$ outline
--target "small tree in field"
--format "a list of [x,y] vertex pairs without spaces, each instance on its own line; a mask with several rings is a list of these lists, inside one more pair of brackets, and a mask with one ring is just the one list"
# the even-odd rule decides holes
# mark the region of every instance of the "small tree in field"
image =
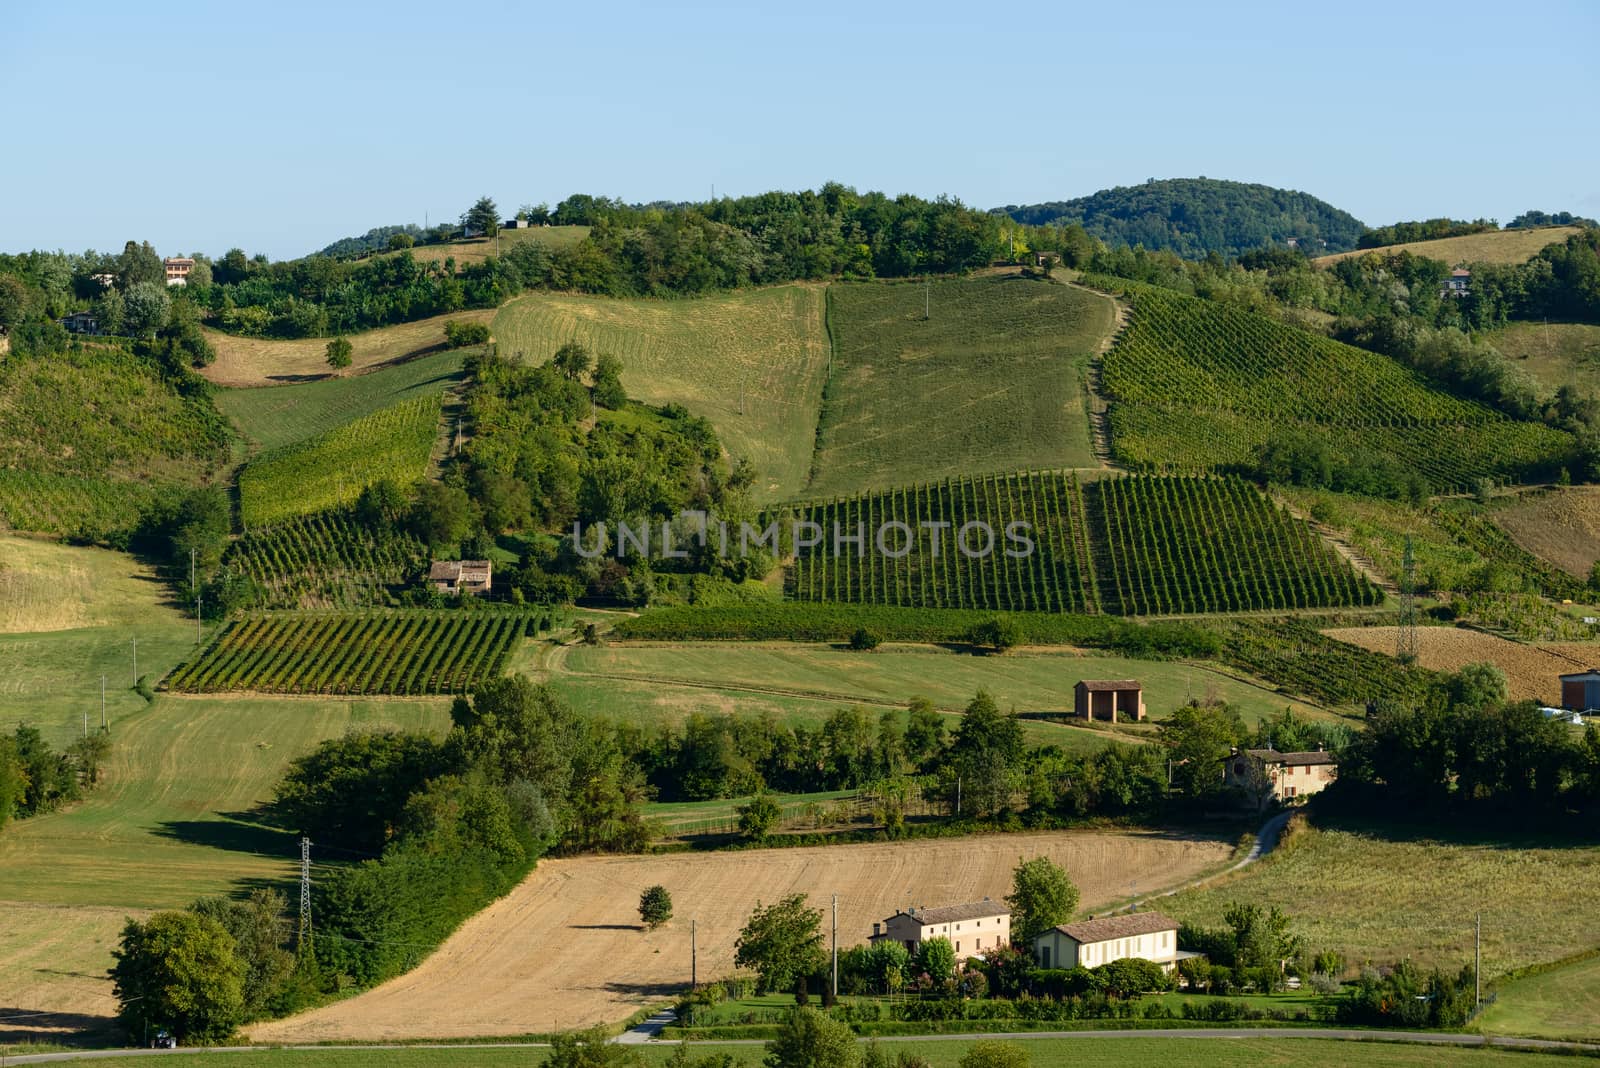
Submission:
[[874,631],[864,627],[859,627],[853,632],[849,641],[849,649],[856,651],[870,651],[877,648],[881,643],[881,637]]
[[641,895],[638,910],[642,921],[652,930],[664,925],[672,918],[673,910],[670,894],[664,886],[655,885],[646,889]]
[[326,347],[325,354],[328,365],[336,369],[342,369],[351,365],[353,356],[353,345],[347,338],[340,336],[330,340]]
[[769,794],[762,792],[752,797],[748,804],[738,807],[740,833],[746,837],[756,841],[766,839],[781,817],[781,810],[776,800]]

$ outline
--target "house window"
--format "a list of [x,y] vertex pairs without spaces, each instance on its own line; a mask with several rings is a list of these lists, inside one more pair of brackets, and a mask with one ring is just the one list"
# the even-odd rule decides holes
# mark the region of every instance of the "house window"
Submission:
[[961,950],[961,944],[958,940],[955,944],[954,949],[958,954]]

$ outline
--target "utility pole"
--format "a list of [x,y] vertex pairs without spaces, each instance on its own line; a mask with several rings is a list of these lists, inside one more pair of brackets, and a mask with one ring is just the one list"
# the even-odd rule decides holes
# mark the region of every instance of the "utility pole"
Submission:
[[102,674],[100,678],[101,684],[101,726],[103,733],[107,728],[106,697],[106,676]]
[[931,279],[925,279],[925,312],[924,319],[925,321],[931,318]]
[[1475,1006],[1481,1007],[1481,911],[1475,914]]
[[197,590],[196,595],[196,646],[200,644],[202,639],[201,630],[201,607],[202,595]]
[[697,923],[696,919],[691,919],[691,991],[697,990]]
[[196,568],[196,549],[191,547],[191,568],[190,579],[191,591],[194,591],[196,587],[196,580],[195,576]]
[[137,640],[135,636],[132,640],[132,658],[133,680],[134,685],[137,686],[139,676],[137,665]]
[[831,965],[831,987],[833,998],[837,1000],[838,986],[838,937],[837,933],[838,917],[838,896],[835,892],[832,896],[832,942]]
[[83,713],[83,736],[86,740],[89,734],[88,725],[88,715],[86,709]]
[[309,837],[301,837],[300,909],[299,926],[296,949],[299,954],[304,956],[310,952],[311,944],[310,841]]
[[958,780],[957,785],[958,789],[957,794],[956,815],[960,816],[962,808],[962,779],[958,774]]

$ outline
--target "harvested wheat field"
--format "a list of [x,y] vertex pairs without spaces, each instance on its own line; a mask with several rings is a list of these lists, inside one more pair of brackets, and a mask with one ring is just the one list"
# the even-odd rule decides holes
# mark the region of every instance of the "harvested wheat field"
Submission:
[[[1488,662],[1505,672],[1511,699],[1553,703],[1560,699],[1559,675],[1577,670],[1583,665],[1563,647],[1525,645],[1473,630],[1444,627],[1424,627],[1418,631],[1418,663],[1425,668],[1438,671],[1455,671],[1469,664]],[[1393,655],[1396,649],[1398,627],[1360,627],[1325,630],[1327,636],[1376,652]]]
[[[239,337],[208,329],[204,333],[216,350],[217,358],[200,372],[214,384],[227,387],[251,387],[281,385],[325,379],[336,374],[326,363],[327,338],[281,339]],[[344,376],[358,375],[384,364],[443,350],[443,323],[452,320],[489,324],[496,313],[493,308],[463,311],[348,335],[352,348],[352,364],[337,374]]]
[[1600,556],[1600,486],[1576,486],[1549,490],[1523,496],[1515,505],[1491,512],[1493,519],[1524,549],[1579,578],[1588,578]]
[[[790,893],[806,892],[813,907],[824,907],[838,893],[841,947],[864,942],[873,922],[908,904],[934,906],[1005,895],[1019,857],[1049,856],[1065,867],[1082,892],[1082,905],[1089,910],[1127,895],[1132,883],[1142,893],[1182,883],[1229,858],[1230,843],[1157,833],[1050,833],[691,855],[580,858],[545,862],[509,895],[473,918],[417,969],[367,993],[290,1019],[250,1027],[253,1040],[276,1042],[450,1038],[538,1033],[622,1020],[642,1005],[668,997],[688,986],[690,962],[689,920],[698,920],[699,977],[705,981],[731,972],[737,933],[758,900],[769,904]],[[641,890],[658,882],[671,892],[677,918],[651,934],[638,927],[637,904]]]

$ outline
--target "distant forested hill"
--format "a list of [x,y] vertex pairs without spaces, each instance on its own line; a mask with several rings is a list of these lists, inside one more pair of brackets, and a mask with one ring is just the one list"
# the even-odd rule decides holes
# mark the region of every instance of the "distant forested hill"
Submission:
[[1261,185],[1203,178],[1152,180],[1141,185],[1109,189],[1075,200],[1023,206],[1008,206],[1001,210],[1023,224],[1042,225],[1058,221],[1081,224],[1090,234],[1114,247],[1140,245],[1153,250],[1167,250],[1187,258],[1201,258],[1212,251],[1233,257],[1261,247],[1287,244],[1292,238],[1313,253],[1352,250],[1365,227],[1358,219],[1309,194]]

